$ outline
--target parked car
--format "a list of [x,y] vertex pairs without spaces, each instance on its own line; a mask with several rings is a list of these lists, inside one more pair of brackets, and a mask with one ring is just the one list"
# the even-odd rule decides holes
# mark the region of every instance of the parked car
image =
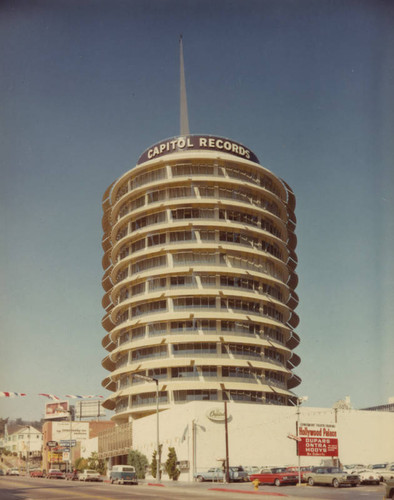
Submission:
[[351,472],[353,474],[357,474],[360,478],[360,484],[374,484],[378,485],[380,482],[380,476],[376,470],[364,468],[365,469],[356,469]]
[[386,481],[390,479],[394,479],[394,463],[388,463],[384,469],[375,469],[375,470],[380,476],[380,480],[382,481]]
[[111,484],[115,483],[124,484],[138,484],[137,475],[134,466],[124,465],[114,465],[110,472],[110,480]]
[[252,474],[257,473],[260,471],[261,467],[255,466],[243,466],[243,468],[248,475],[248,480],[250,480],[249,476]]
[[3,469],[0,469],[0,476],[4,476],[5,474]]
[[34,469],[30,470],[30,477],[38,477],[43,478],[44,476],[44,472],[40,469]]
[[[312,468],[312,466],[302,466],[300,467],[301,475],[301,482],[306,482],[308,473],[311,472]],[[298,466],[290,466],[286,468],[286,471],[289,472],[295,473],[298,475],[299,470]]]
[[18,468],[12,468],[7,471],[7,475],[14,476],[18,476],[20,475],[19,470]]
[[94,481],[98,482],[103,480],[102,479],[99,473],[100,472],[94,471],[96,470],[85,469],[78,475],[78,479],[81,481]]
[[271,484],[277,486],[284,484],[297,484],[298,480],[298,473],[294,472],[288,472],[286,467],[272,467],[270,468],[262,468],[259,473],[251,474],[250,476],[250,480],[253,481],[256,479],[261,483],[267,484]]
[[46,478],[51,479],[65,479],[65,474],[59,469],[49,469],[48,474],[47,472]]
[[360,477],[356,474],[349,473],[337,467],[313,467],[312,471],[308,474],[307,479],[308,485],[312,486],[316,484],[322,484],[331,485],[335,488],[344,485],[348,485],[350,484],[353,488],[360,484]]
[[[225,474],[222,467],[215,467],[208,469],[208,471],[199,472],[194,474],[194,479],[199,482],[208,481],[219,481],[219,482],[224,480]],[[229,466],[229,480],[232,482],[237,482],[248,481],[249,479],[248,473],[246,472],[242,466]]]
[[394,499],[394,479],[390,479],[386,481],[385,496],[384,498],[389,499]]
[[65,475],[65,479],[68,480],[77,480],[79,479],[79,475],[77,470],[74,470],[74,471],[66,473]]

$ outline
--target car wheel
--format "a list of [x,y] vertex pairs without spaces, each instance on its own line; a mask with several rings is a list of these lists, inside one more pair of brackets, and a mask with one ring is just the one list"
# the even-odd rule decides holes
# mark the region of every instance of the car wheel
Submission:
[[332,486],[335,488],[338,488],[339,487],[339,483],[338,479],[335,478],[332,482]]
[[203,482],[204,480],[205,479],[201,476],[197,476],[197,478],[196,478],[198,482]]
[[309,486],[313,486],[314,484],[314,480],[311,476],[309,479],[308,477],[308,484]]
[[357,487],[358,485],[358,483],[354,483],[356,484],[351,484],[352,487]]
[[275,486],[277,486],[277,487],[281,485],[280,479],[276,478],[274,482]]
[[111,484],[114,484],[114,479],[111,478],[110,481]]

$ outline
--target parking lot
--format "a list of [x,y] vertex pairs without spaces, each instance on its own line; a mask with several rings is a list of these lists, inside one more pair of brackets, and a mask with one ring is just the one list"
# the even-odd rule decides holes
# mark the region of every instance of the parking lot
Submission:
[[18,500],[22,499],[41,500],[45,498],[49,500],[63,498],[72,499],[90,498],[99,500],[132,499],[154,498],[160,500],[182,500],[187,497],[189,500],[210,499],[240,500],[248,498],[252,495],[257,497],[299,499],[345,499],[349,500],[360,499],[373,500],[382,499],[384,495],[384,485],[333,488],[326,486],[282,486],[278,487],[265,485],[260,487],[256,491],[250,482],[225,484],[214,482],[193,483],[164,481],[160,483],[150,482],[146,480],[140,481],[138,485],[115,485],[105,481],[101,483],[87,483],[79,481],[54,480],[43,478],[31,478],[23,476],[2,476],[0,480],[0,500]]

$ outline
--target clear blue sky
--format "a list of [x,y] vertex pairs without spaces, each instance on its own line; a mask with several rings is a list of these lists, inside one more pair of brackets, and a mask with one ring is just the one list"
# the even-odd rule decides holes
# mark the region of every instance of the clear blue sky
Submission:
[[185,63],[191,133],[222,135],[243,143],[258,155],[260,162],[291,185],[297,197],[300,324],[297,330],[303,342],[297,350],[303,361],[296,371],[303,380],[297,394],[309,396],[308,406],[329,407],[349,394],[355,408],[384,403],[394,394],[393,329],[394,319],[393,208],[394,194],[394,2],[381,0],[227,0],[3,0],[0,6],[0,29],[1,295],[0,391],[27,392],[30,397],[0,401],[0,416],[41,418],[46,400],[35,395],[41,392],[107,395],[100,382],[108,374],[100,365],[104,356],[101,299],[101,197],[108,185],[133,166],[141,153],[151,144],[179,133],[179,34],[183,32]]

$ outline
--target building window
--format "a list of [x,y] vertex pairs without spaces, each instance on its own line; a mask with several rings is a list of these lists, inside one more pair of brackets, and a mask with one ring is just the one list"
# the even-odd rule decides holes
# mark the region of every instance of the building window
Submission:
[[170,197],[171,199],[180,198],[194,197],[194,189],[190,186],[183,186],[181,187],[174,187],[169,189]]
[[171,370],[171,374],[173,378],[196,377],[199,375],[196,367],[194,366],[188,366],[184,367],[180,367],[172,368]]
[[232,390],[230,391],[223,391],[223,400],[228,401],[244,401],[249,402],[264,403],[263,392],[251,391]]
[[172,242],[176,242],[189,241],[196,240],[195,232],[193,231],[173,231],[175,232],[170,232],[170,241]]
[[[149,392],[151,393],[146,393],[134,395],[132,397],[132,406],[136,406],[151,405],[156,404],[156,392]],[[159,403],[167,403],[168,401],[168,396],[166,391],[159,391],[158,397],[159,401]]]
[[167,332],[167,323],[163,322],[160,322],[156,323],[152,323],[148,325],[148,335],[150,336],[161,335],[165,335]]
[[173,344],[173,351],[174,355],[186,355],[191,354],[197,356],[201,354],[217,354],[217,350],[216,343],[199,343],[195,342],[193,343],[189,343]]
[[222,354],[231,355],[235,357],[246,358],[261,358],[261,348],[258,346],[247,345],[233,344],[222,344],[221,349]]
[[154,291],[154,290],[166,288],[166,278],[149,278],[148,281],[149,287],[149,291]]
[[200,309],[209,308],[216,308],[216,301],[215,297],[182,297],[180,298],[174,298],[173,300],[174,310],[185,309],[196,308]]
[[201,366],[201,375],[204,377],[217,377],[217,367],[215,366]]
[[132,352],[132,361],[137,360],[151,358],[162,357],[166,357],[167,355],[167,346],[165,345],[159,345],[161,346],[157,346],[146,348],[138,349]]
[[172,175],[175,176],[198,175],[205,175],[212,176],[214,173],[213,166],[207,165],[199,165],[187,164],[179,165],[180,164],[172,166]]
[[189,401],[193,401],[200,400],[198,401],[211,400],[218,400],[217,390],[184,390],[182,391],[174,391],[174,402]]
[[148,247],[166,243],[166,235],[163,233],[160,234],[148,235],[147,238]]
[[257,370],[249,368],[241,367],[222,366],[222,377],[238,378],[255,379],[259,374],[261,377],[261,370]]

